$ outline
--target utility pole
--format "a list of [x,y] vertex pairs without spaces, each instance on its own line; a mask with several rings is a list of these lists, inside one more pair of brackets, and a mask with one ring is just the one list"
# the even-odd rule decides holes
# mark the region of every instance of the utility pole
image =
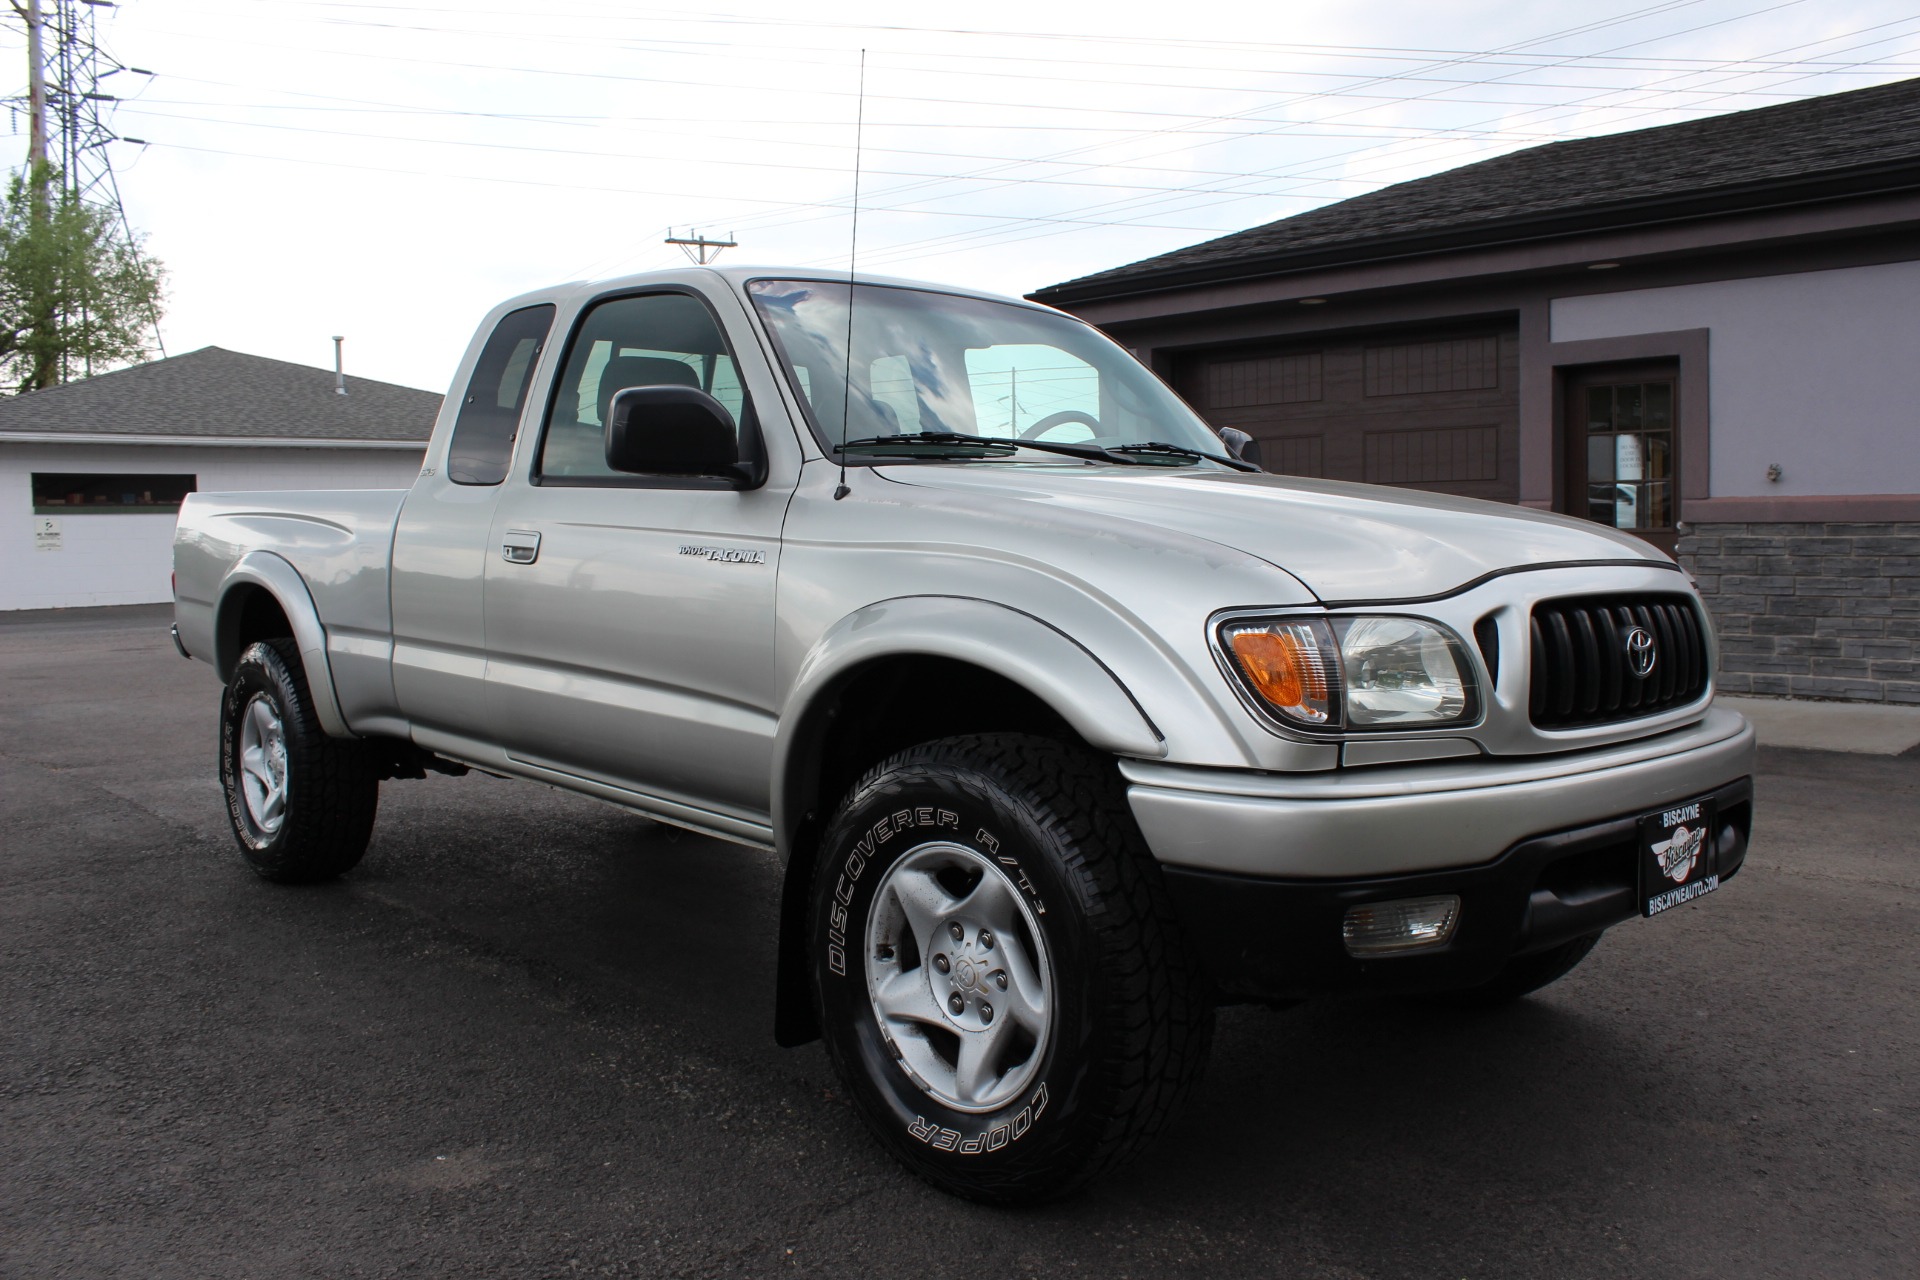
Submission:
[[47,158],[47,109],[40,0],[27,0],[26,8],[21,13],[26,24],[29,64],[29,173],[36,192],[36,206],[43,215],[47,210],[47,194],[44,175]]
[[664,243],[680,246],[690,259],[701,265],[708,265],[726,248],[737,247],[737,241],[731,232],[726,240],[711,239],[703,236],[695,229],[690,229],[686,237],[676,237],[670,227],[669,233]]

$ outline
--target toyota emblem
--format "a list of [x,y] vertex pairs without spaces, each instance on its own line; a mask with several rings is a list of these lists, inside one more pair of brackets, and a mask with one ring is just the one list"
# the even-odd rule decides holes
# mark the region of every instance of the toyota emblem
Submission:
[[1657,648],[1653,635],[1644,628],[1636,627],[1629,631],[1625,639],[1624,649],[1629,669],[1636,678],[1645,679],[1651,675],[1657,662]]

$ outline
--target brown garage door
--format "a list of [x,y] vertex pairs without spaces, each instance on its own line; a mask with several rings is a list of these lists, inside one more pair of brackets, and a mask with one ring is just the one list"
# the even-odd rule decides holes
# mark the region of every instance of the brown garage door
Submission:
[[1451,331],[1190,353],[1176,367],[1176,385],[1213,425],[1244,429],[1261,442],[1264,466],[1277,473],[1403,486],[1505,501],[1517,500],[1517,335],[1510,330]]

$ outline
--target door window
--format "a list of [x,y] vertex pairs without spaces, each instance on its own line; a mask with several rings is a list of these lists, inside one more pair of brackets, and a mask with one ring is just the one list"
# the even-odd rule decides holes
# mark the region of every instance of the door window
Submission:
[[715,397],[739,421],[746,401],[737,368],[716,320],[701,301],[687,294],[670,293],[611,299],[595,305],[587,314],[575,334],[549,410],[538,466],[539,476],[575,479],[625,478],[605,464],[604,427],[615,393],[628,388],[663,384],[696,387]]

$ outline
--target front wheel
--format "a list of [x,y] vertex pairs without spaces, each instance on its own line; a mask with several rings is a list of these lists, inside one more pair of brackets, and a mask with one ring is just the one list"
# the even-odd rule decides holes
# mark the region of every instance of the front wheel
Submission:
[[1197,1078],[1211,1033],[1211,1009],[1204,986],[1188,958],[1164,890],[1111,772],[1083,751],[1031,736],[949,738],[901,752],[869,772],[846,798],[822,839],[809,944],[820,1023],[832,1058],[868,1125],[911,1169],[949,1192],[991,1202],[1034,1202],[1065,1194],[1134,1155],[1162,1128]]
[[247,863],[263,878],[280,883],[305,883],[335,878],[358,864],[370,840],[377,802],[379,776],[362,743],[330,739],[319,726],[295,645],[286,639],[251,644],[238,661],[221,703],[220,770],[230,824]]

